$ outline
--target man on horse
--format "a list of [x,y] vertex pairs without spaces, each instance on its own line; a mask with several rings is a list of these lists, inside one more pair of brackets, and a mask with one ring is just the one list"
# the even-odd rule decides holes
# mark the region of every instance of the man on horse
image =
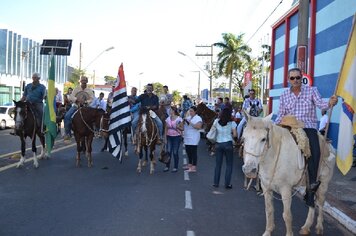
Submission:
[[[159,105],[159,100],[157,95],[153,94],[153,85],[151,84],[147,84],[146,88],[147,92],[143,94],[142,94],[136,99],[135,104],[139,103],[140,102],[141,103],[141,107],[145,107],[149,110],[152,110],[153,112],[157,112]],[[159,140],[157,144],[161,144],[162,142],[163,128],[163,124],[159,117],[157,115],[154,117],[152,117],[156,124],[159,130]],[[132,128],[135,134],[139,119],[139,116],[138,116],[132,120]]]
[[71,123],[73,114],[77,111],[79,107],[84,106],[85,106],[91,103],[94,97],[93,89],[87,88],[88,78],[84,76],[82,76],[80,80],[81,85],[74,89],[72,93],[69,98],[73,103],[72,107],[69,109],[64,118],[64,124],[65,130],[66,136],[65,134],[64,140],[70,140],[71,134]]
[[183,95],[182,111],[181,116],[183,118],[184,118],[187,112],[193,104],[189,97],[187,95]]
[[308,206],[314,207],[314,196],[321,182],[317,179],[320,156],[321,155],[317,128],[316,106],[320,109],[328,109],[337,104],[337,97],[334,95],[330,97],[329,101],[322,100],[321,96],[316,87],[313,87],[302,84],[302,71],[298,68],[291,68],[288,73],[288,77],[291,87],[285,90],[280,97],[279,112],[275,121],[278,125],[284,116],[289,115],[294,115],[298,121],[302,121],[305,125],[304,130],[309,140],[311,155],[307,162],[308,166],[309,186],[307,186],[307,191],[304,198]]
[[[43,118],[43,99],[45,98],[46,94],[46,88],[42,83],[41,85],[39,81],[40,79],[40,74],[35,72],[32,76],[33,82],[27,85],[26,85],[21,101],[25,101],[30,103],[31,104],[31,108],[35,115],[36,119],[37,127],[38,127],[42,128],[43,124],[42,122]],[[11,134],[15,135],[16,134],[11,132]]]
[[138,98],[137,93],[137,89],[136,87],[132,87],[131,91],[131,95],[128,96],[128,99],[130,107],[130,111],[132,116],[132,120],[139,116],[139,113],[140,103],[136,103],[135,105],[135,102]]
[[[249,92],[249,97],[244,100],[242,107],[243,110],[247,110],[250,109],[250,113],[249,115],[256,117],[258,117],[263,110],[262,104],[261,100],[255,97],[255,91],[254,89],[250,89]],[[246,123],[246,119],[247,118],[243,117],[239,124],[237,128],[238,138],[239,140],[242,134],[242,130]]]

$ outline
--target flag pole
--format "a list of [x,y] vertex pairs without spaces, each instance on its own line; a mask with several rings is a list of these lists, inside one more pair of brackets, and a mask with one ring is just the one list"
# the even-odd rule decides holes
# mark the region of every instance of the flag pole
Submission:
[[[335,87],[334,94],[335,95],[338,89],[339,84],[340,80],[341,71],[343,70],[344,64],[347,54],[349,48],[352,35],[353,31],[354,31],[356,18],[356,13],[355,13],[353,18],[353,22],[350,33],[348,40],[347,47],[344,54],[343,60],[341,66],[340,73],[339,71],[337,82]],[[325,129],[324,138],[328,137],[327,136],[327,134],[329,127],[330,121],[333,109],[334,106],[332,106],[329,111],[328,114],[328,120]]]

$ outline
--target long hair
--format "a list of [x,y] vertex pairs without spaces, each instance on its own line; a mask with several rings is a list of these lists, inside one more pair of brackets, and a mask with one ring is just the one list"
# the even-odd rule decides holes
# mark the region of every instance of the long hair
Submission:
[[226,126],[229,121],[231,121],[231,110],[229,108],[225,108],[220,112],[219,117],[219,124],[222,126]]

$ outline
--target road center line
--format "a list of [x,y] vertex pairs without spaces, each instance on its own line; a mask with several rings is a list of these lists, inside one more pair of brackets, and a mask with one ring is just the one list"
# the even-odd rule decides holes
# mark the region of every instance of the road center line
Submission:
[[187,165],[187,158],[183,158],[183,164],[186,165]]
[[189,175],[190,174],[186,171],[184,171],[184,179],[185,181],[189,181],[190,180]]
[[195,236],[195,232],[193,231],[187,231],[187,236]]
[[189,191],[185,191],[185,208],[188,209],[193,209],[192,204],[191,196],[191,192]]
[[[72,147],[76,145],[76,143],[72,143],[74,144],[70,144],[63,147],[58,148],[54,150],[53,149],[51,153],[54,153],[67,148]],[[0,168],[0,172],[1,172],[16,166],[17,164],[18,163],[15,163],[8,165]],[[30,162],[28,161],[33,161],[34,158],[32,156],[31,158],[27,158],[25,161],[25,163]]]

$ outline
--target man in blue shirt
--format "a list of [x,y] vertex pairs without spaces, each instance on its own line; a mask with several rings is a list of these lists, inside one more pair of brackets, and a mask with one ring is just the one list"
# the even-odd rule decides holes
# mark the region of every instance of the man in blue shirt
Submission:
[[129,106],[130,104],[130,111],[132,116],[132,120],[133,120],[140,115],[139,114],[140,103],[135,103],[138,98],[137,93],[137,89],[136,87],[132,87],[131,91],[131,95],[128,96]]
[[[136,99],[135,104],[139,103],[140,102],[142,107],[146,107],[149,110],[153,110],[151,111],[157,112],[157,111],[159,107],[159,101],[158,96],[152,93],[153,91],[153,85],[148,83],[146,87],[147,93],[142,94]],[[162,142],[163,128],[163,124],[161,120],[160,120],[158,116],[155,116],[153,119],[155,122],[159,130],[159,140],[157,144],[161,144]],[[134,133],[135,133],[139,119],[139,115],[133,119],[132,124],[132,128]]]
[[43,128],[43,122],[42,124],[43,114],[43,99],[45,98],[46,94],[46,88],[42,83],[41,85],[39,81],[40,79],[40,74],[35,72],[32,76],[33,83],[27,84],[24,90],[23,96],[20,101],[25,101],[31,103],[33,111],[34,111],[36,118],[37,126]]

